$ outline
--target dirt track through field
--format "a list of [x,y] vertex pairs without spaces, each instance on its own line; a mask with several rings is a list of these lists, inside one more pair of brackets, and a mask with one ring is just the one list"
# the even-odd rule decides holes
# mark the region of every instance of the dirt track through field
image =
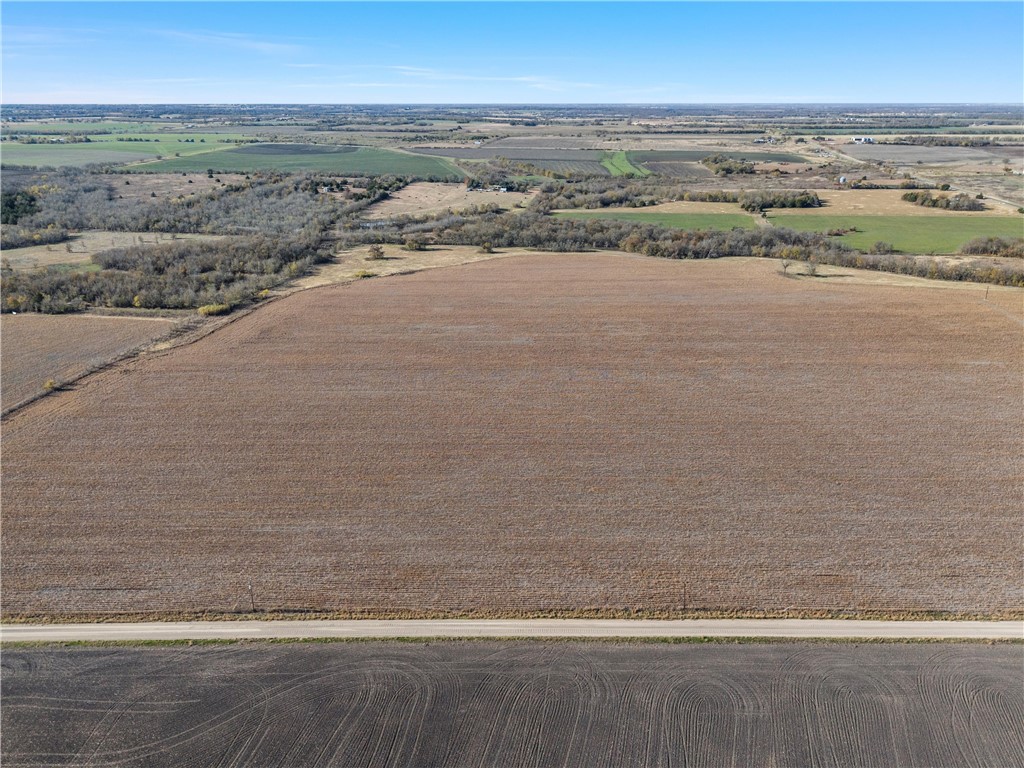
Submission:
[[1020,325],[972,291],[954,287],[926,290],[782,277],[777,263],[752,260],[675,262],[616,254],[539,254],[305,291],[262,308],[189,347],[120,367],[25,409],[4,425],[3,609],[9,613],[283,609],[403,615],[455,612],[506,615],[587,608],[639,612],[702,608],[1002,611],[1021,609],[1020,488],[1022,461]]
[[467,644],[240,645],[196,648],[92,648],[7,650],[2,658],[4,766],[76,765],[87,766],[214,765],[321,766],[437,765],[452,766],[671,766],[775,765],[817,767],[857,765],[1006,766],[1024,764],[1024,687],[1020,646],[658,645],[484,642]]

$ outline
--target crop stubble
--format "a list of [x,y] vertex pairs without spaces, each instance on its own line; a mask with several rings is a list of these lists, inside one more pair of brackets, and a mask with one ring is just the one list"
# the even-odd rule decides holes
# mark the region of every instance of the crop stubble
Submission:
[[659,645],[483,642],[430,644],[250,645],[193,648],[7,649],[2,660],[4,765],[261,765],[344,766],[381,765],[656,766],[681,765],[915,765],[946,766],[1019,765],[1024,758],[1024,742],[1018,725],[1024,714],[1020,650],[1018,646],[839,645]]
[[986,303],[980,291],[844,285],[841,277],[785,279],[775,263],[755,260],[675,262],[609,253],[524,256],[303,292],[275,302],[189,347],[122,366],[24,410],[4,425],[3,609],[9,614],[126,611],[248,610],[250,578],[256,608],[393,614],[439,612],[506,614],[597,608],[664,611],[682,608],[1001,611],[1020,610],[1021,316],[1019,300]]
[[3,408],[8,408],[41,391],[45,382],[52,378],[56,384],[68,381],[146,342],[154,340],[168,333],[175,324],[174,320],[159,318],[36,315],[23,313],[19,315],[4,314],[0,320],[0,336],[2,340],[2,383],[1,387]]

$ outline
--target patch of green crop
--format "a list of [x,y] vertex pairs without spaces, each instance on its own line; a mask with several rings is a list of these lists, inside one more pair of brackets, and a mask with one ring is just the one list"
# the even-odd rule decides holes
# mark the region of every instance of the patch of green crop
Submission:
[[652,173],[645,168],[634,166],[630,161],[626,151],[619,151],[612,153],[606,153],[600,162],[604,167],[608,169],[612,176],[647,176]]
[[986,236],[1009,237],[1024,237],[1024,217],[971,216],[967,215],[903,216],[838,215],[832,216],[788,212],[768,215],[774,225],[802,231],[814,231],[826,233],[835,230],[856,230],[835,238],[840,243],[859,250],[868,250],[877,242],[888,242],[898,251],[910,254],[949,254],[957,252],[961,245],[976,237]]

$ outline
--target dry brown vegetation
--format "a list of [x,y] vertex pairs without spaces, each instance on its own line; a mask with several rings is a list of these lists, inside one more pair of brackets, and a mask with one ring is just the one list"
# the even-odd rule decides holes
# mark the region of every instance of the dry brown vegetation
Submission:
[[402,215],[409,215],[413,216],[463,210],[475,206],[490,205],[495,204],[503,208],[508,209],[527,204],[535,193],[506,192],[468,189],[462,184],[420,182],[411,184],[392,194],[390,198],[374,205],[367,209],[366,216],[371,219],[384,219]]
[[123,176],[123,180],[115,180],[114,186],[118,194],[125,199],[150,199],[155,194],[157,198],[171,199],[183,195],[190,195],[233,184],[244,183],[245,174],[219,173],[210,179],[206,173],[194,173],[186,175],[179,173],[137,173]]
[[409,251],[398,245],[388,244],[381,246],[383,258],[372,258],[368,247],[357,248],[337,254],[332,262],[317,266],[311,275],[294,280],[284,292],[295,290],[349,282],[370,277],[382,277],[511,256],[538,253],[533,250],[521,248],[501,248],[488,253],[475,246],[444,245],[430,246],[421,251]]
[[2,359],[0,363],[2,406],[5,410],[42,391],[48,379],[57,385],[70,380],[139,345],[167,334],[175,324],[173,320],[161,318],[107,317],[93,315],[63,316],[32,314],[0,315],[0,336],[2,340]]
[[[846,190],[820,189],[816,191],[823,203],[822,207],[816,208],[799,209],[802,215],[821,215],[828,216],[840,214],[859,215],[947,216],[1007,216],[1016,214],[1016,208],[1000,201],[985,200],[986,209],[982,211],[957,211],[923,207],[901,199],[906,190],[900,189],[870,189],[866,190],[852,189]],[[956,192],[936,192],[932,195],[953,196]]]
[[66,242],[48,245],[40,245],[4,250],[3,257],[16,270],[24,270],[63,264],[80,265],[89,263],[93,254],[114,248],[122,248],[140,244],[151,244],[168,243],[174,240],[209,240],[221,237],[216,235],[176,234],[144,232],[88,231],[73,236]]
[[677,262],[601,253],[525,256],[301,292],[259,309],[192,345],[122,365],[16,413],[4,427],[3,609],[7,614],[142,611],[241,610],[259,608],[377,613],[457,612],[506,614],[584,609],[663,612],[691,609],[1020,611],[1020,487],[1024,438],[1020,418],[1022,295],[949,285],[927,290],[891,285],[845,284],[841,278],[784,278],[776,261]]

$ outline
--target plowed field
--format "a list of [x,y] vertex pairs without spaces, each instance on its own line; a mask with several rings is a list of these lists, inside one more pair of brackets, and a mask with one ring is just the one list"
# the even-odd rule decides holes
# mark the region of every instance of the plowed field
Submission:
[[841,646],[790,644],[764,646],[488,643],[465,644],[249,645],[196,648],[138,648],[6,649],[2,660],[4,766],[327,766],[604,766],[1012,766],[1024,764],[1024,697],[1020,646],[918,645]]
[[387,614],[454,611],[499,614],[592,608],[640,611],[707,608],[1001,611],[1021,609],[1022,335],[1021,292],[943,284],[928,288],[844,283],[842,277],[784,278],[776,261],[677,262],[605,253],[522,256],[306,291],[268,305],[188,347],[122,365],[25,409],[4,424],[3,608],[7,612],[238,610],[259,609],[309,609]]
[[58,384],[72,379],[139,345],[167,334],[175,324],[173,320],[158,318],[41,315],[24,313],[17,315],[4,314],[0,320],[0,367],[1,376],[0,395],[3,408],[8,408],[41,391],[45,382],[51,378]]

